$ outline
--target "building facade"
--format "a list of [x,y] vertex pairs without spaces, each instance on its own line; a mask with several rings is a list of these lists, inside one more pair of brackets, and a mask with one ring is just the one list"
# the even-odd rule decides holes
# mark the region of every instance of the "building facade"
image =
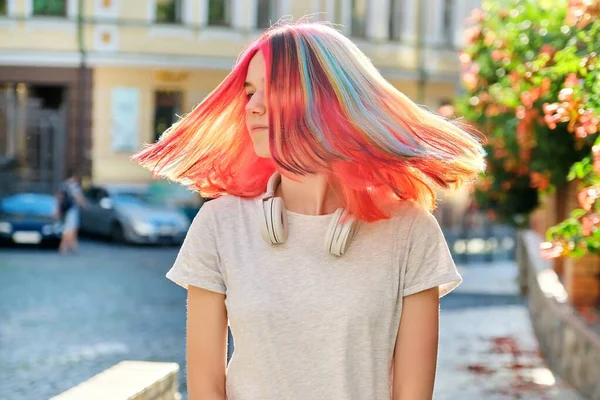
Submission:
[[[454,96],[458,87],[459,66],[457,50],[462,44],[463,22],[480,0],[63,0],[0,0],[0,161],[32,176],[50,172],[58,177],[70,166],[99,183],[142,183],[150,181],[150,174],[130,161],[130,156],[144,144],[152,142],[180,115],[190,111],[227,75],[240,51],[265,28],[282,17],[294,20],[303,17],[333,22],[367,54],[386,79],[412,99],[433,109]],[[32,162],[31,151],[41,160]],[[52,154],[51,160],[44,160],[46,154]]]

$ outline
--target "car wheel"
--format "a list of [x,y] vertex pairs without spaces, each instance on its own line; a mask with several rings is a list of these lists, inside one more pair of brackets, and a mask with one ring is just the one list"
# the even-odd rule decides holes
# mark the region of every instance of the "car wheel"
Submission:
[[111,240],[116,243],[120,243],[124,242],[124,238],[123,229],[120,223],[116,222],[114,222],[111,227]]
[[56,250],[60,247],[61,240],[59,239],[52,239],[42,244],[42,248]]

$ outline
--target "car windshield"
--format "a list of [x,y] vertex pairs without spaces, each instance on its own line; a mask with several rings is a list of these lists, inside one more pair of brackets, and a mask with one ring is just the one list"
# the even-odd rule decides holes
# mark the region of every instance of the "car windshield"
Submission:
[[19,194],[2,199],[0,203],[0,210],[3,214],[26,216],[40,216],[49,217],[53,215],[56,209],[56,201],[54,197],[49,195],[35,194]]
[[148,202],[145,200],[145,196],[141,194],[135,193],[126,193],[120,192],[122,193],[115,193],[112,197],[114,202],[120,205],[141,206],[147,206]]

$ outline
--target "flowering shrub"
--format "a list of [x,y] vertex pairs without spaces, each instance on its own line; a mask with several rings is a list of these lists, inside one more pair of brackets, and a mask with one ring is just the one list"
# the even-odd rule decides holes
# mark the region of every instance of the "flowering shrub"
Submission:
[[538,195],[566,184],[572,166],[590,153],[600,122],[598,118],[600,106],[600,66],[597,52],[599,47],[598,0],[508,0],[503,2],[485,1],[482,8],[471,15],[472,24],[466,32],[467,45],[459,57],[463,66],[462,81],[466,93],[459,97],[456,106],[457,111],[487,135],[488,170],[475,188],[475,199],[481,207],[495,209],[501,219],[519,225],[528,225],[528,215],[538,206]]
[[596,201],[600,196],[600,144],[592,147],[592,155],[575,164],[570,172],[569,179],[578,179],[581,186],[578,191],[577,198],[580,208],[573,210],[570,217],[548,230],[546,234],[547,241],[541,244],[542,257],[549,259],[565,256],[579,257],[588,254],[600,254],[600,206],[600,202],[596,205]]
[[545,106],[546,122],[549,126],[556,123],[567,123],[570,131],[580,138],[596,136],[591,154],[573,165],[568,176],[569,180],[577,179],[580,186],[577,197],[580,208],[572,211],[571,216],[548,230],[546,234],[547,242],[543,243],[541,248],[543,257],[548,259],[563,256],[579,257],[588,254],[600,254],[600,204],[595,204],[600,195],[600,138],[597,134],[600,129],[600,61],[596,52],[600,50],[600,0],[571,0],[569,4],[566,20],[569,25],[580,29],[574,51],[569,52],[570,62],[579,66],[578,73],[569,73],[568,80],[559,94],[559,101]]

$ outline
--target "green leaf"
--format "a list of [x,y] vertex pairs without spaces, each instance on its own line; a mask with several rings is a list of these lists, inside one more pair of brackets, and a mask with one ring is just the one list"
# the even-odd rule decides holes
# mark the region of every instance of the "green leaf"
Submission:
[[576,209],[571,212],[571,217],[575,219],[578,219],[582,217],[588,213],[583,209]]

